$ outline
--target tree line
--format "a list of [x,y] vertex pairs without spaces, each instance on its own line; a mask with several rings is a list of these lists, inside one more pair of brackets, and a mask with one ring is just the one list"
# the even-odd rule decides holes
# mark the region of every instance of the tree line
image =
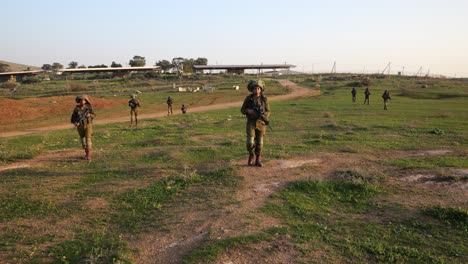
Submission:
[[[189,58],[177,57],[172,59],[172,61],[164,60],[160,60],[155,63],[155,66],[159,66],[165,72],[170,71],[190,73],[193,72],[193,65],[207,65],[209,61],[205,58],[196,58],[198,59]],[[129,62],[130,67],[142,67],[146,65],[146,61],[145,57],[135,55]],[[67,69],[86,68],[107,68],[108,66],[104,64],[98,65],[90,65],[86,67],[85,65],[78,66],[78,62],[72,60],[68,65]],[[57,62],[55,62],[51,64],[43,64],[42,69],[50,71],[51,70],[57,70],[65,68],[63,65]],[[122,65],[117,63],[113,61],[110,66],[112,68],[122,67]]]

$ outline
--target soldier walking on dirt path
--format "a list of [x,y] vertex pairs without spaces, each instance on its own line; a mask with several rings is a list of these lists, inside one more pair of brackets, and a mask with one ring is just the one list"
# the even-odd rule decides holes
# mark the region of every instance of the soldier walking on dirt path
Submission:
[[369,87],[367,87],[364,93],[365,97],[364,105],[365,103],[366,105],[366,101],[369,106],[369,97],[371,93],[370,92]]
[[[263,141],[266,131],[266,125],[261,116],[268,118],[270,114],[270,109],[267,98],[263,93],[266,86],[262,80],[257,81],[250,81],[247,86],[247,87],[251,94],[246,97],[241,108],[241,113],[247,116],[246,133],[247,134],[246,141],[246,146],[249,154],[248,161],[248,165],[261,167],[263,166],[261,158],[263,147]],[[255,156],[255,165],[253,162]]]
[[391,100],[390,94],[389,90],[385,90],[382,96],[382,97],[384,101],[384,110],[387,110],[388,102],[390,100]]
[[141,107],[140,102],[140,101],[136,99],[136,95],[131,95],[130,98],[131,98],[128,103],[130,110],[131,122],[129,127],[132,127],[133,124],[133,120],[135,120],[135,127],[137,127],[138,123],[138,116],[139,108]]
[[87,95],[81,95],[76,97],[76,105],[73,111],[71,118],[71,123],[75,125],[79,134],[82,146],[85,151],[85,159],[91,162],[92,138],[93,131],[92,124],[93,120],[96,115],[92,107],[90,99]]
[[166,104],[167,102],[168,108],[168,115],[172,115],[173,113],[172,108],[173,100],[171,96],[170,95],[167,99]]

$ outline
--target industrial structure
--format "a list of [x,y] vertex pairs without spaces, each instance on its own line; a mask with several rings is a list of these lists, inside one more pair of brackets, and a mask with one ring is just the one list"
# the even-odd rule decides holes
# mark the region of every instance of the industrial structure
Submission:
[[85,68],[63,69],[54,70],[50,71],[42,70],[24,71],[16,72],[8,72],[0,73],[0,81],[4,82],[13,80],[18,81],[22,81],[26,77],[30,77],[40,75],[42,75],[44,79],[49,79],[50,75],[59,76],[70,76],[74,74],[102,73],[112,73],[113,77],[125,77],[130,75],[134,72],[145,72],[160,71],[160,66],[146,66],[144,67],[113,67],[109,68],[105,67],[101,68]]
[[289,70],[291,68],[296,67],[295,65],[287,64],[262,64],[258,65],[195,65],[193,66],[195,71],[201,73],[205,73],[205,71],[218,70],[223,70],[227,72],[228,73],[240,74],[244,74],[246,69],[247,70],[258,70],[259,72],[266,69],[270,70],[285,69]]

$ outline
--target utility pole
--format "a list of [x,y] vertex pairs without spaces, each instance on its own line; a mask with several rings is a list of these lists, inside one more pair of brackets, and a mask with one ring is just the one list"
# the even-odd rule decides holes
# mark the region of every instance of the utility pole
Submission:
[[336,73],[336,61],[335,60],[332,68],[331,73],[332,74]]
[[387,73],[389,76],[390,72],[390,66],[391,62],[389,62],[382,72],[382,74],[384,74],[386,69],[388,68],[388,73]]

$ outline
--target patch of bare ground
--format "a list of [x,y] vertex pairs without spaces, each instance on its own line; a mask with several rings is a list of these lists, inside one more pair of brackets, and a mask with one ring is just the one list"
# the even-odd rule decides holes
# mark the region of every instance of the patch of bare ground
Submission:
[[39,155],[35,158],[17,162],[10,164],[4,165],[0,165],[0,172],[2,171],[21,168],[34,167],[51,167],[60,166],[63,164],[68,164],[72,162],[84,161],[84,151],[77,149],[65,149],[67,150],[62,150],[44,153]]
[[[277,219],[258,211],[270,196],[284,188],[289,182],[307,179],[325,179],[331,177],[337,169],[345,169],[350,164],[360,164],[358,156],[347,154],[323,153],[314,156],[287,160],[270,160],[265,162],[265,167],[261,168],[247,166],[246,161],[238,161],[232,164],[236,168],[236,173],[242,180],[242,184],[228,200],[210,200],[209,204],[200,205],[200,201],[195,197],[186,204],[178,204],[176,208],[171,209],[171,217],[166,218],[166,229],[149,232],[137,237],[133,237],[131,245],[138,253],[133,256],[136,263],[181,263],[182,258],[193,249],[202,241],[206,239],[222,239],[244,235],[255,234],[271,227],[281,226],[281,222]],[[279,254],[272,254],[270,263],[286,263],[296,253],[279,250],[291,247],[284,240],[269,242],[263,242],[255,247],[278,250]],[[249,263],[265,263],[262,256],[251,255],[245,255],[245,260],[250,259]],[[230,259],[229,255],[223,255],[221,259]],[[236,261],[235,263],[244,263]]]
[[[381,159],[374,156],[362,154],[336,153],[318,153],[312,156],[282,160],[269,160],[265,162],[265,167],[261,168],[246,166],[246,160],[238,161],[231,164],[236,169],[236,173],[243,181],[230,199],[223,198],[219,200],[209,200],[208,204],[199,204],[205,202],[193,196],[191,201],[170,209],[170,217],[164,218],[166,229],[152,231],[132,238],[131,247],[137,252],[132,259],[137,263],[181,263],[183,257],[198,246],[202,242],[208,239],[223,239],[258,233],[268,228],[282,226],[280,220],[264,214],[259,210],[271,195],[283,189],[291,181],[316,179],[320,180],[336,178],[336,172],[349,170],[356,171],[365,171],[371,174],[381,172],[384,168],[374,162]],[[388,184],[403,191],[385,195],[382,202],[394,204],[402,204],[410,207],[442,205],[466,205],[467,198],[465,190],[450,187],[450,185],[426,185],[422,187],[416,182],[401,182],[402,175],[398,175],[398,171],[388,173]],[[228,250],[219,257],[215,263],[296,263],[302,259],[287,239],[278,236],[275,240],[262,242]],[[384,219],[391,216],[392,212],[386,212],[387,216],[369,215],[365,217]],[[311,252],[312,255],[317,254],[317,259],[327,257],[319,252]],[[411,192],[411,199],[408,198],[407,192]],[[462,169],[459,173],[465,173]]]
[[[283,263],[285,264],[302,262],[306,263],[307,259],[302,259],[302,254],[295,249],[294,245],[284,238],[279,238],[272,242],[263,242],[246,246],[240,249],[233,249],[229,250],[219,258],[215,263],[224,264],[236,264],[259,263]],[[317,258],[318,261],[321,258]]]

